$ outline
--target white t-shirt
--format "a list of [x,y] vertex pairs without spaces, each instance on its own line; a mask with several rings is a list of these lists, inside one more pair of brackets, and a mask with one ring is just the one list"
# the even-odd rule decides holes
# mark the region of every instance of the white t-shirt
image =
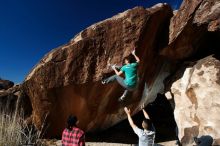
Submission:
[[155,133],[154,131],[144,130],[141,129],[137,127],[136,128],[135,126],[134,131],[138,136],[139,137],[139,141],[138,145],[141,146],[153,146],[154,144]]

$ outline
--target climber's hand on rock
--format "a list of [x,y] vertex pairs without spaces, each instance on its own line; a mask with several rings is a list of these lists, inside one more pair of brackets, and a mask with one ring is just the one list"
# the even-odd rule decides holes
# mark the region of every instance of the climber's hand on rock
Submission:
[[145,108],[145,104],[141,105],[140,109],[143,110]]
[[126,106],[124,109],[124,110],[126,113],[126,114],[130,115],[130,108],[129,110]]
[[116,68],[116,64],[115,64],[111,66],[114,71]]

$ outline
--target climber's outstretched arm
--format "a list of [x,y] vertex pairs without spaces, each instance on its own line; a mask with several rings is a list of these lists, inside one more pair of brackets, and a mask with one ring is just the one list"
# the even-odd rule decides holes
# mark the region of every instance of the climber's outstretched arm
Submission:
[[138,127],[134,124],[134,123],[131,117],[130,112],[130,108],[129,110],[126,106],[124,109],[124,110],[127,115],[129,123],[133,130],[134,129]]
[[146,119],[150,119],[148,113],[145,111],[144,106],[143,104],[141,107],[141,108],[143,112],[144,116]]
[[118,71],[115,67],[114,65],[112,68],[115,72],[115,74],[119,76],[123,74],[123,72],[122,71]]
[[140,59],[135,53],[135,49],[134,49],[131,54],[135,57],[137,63],[141,62],[140,61]]

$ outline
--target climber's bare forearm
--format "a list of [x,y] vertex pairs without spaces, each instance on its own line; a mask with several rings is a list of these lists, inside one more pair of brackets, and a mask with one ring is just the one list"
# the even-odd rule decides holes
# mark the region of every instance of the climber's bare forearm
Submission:
[[127,114],[128,119],[130,126],[134,129],[136,126],[133,121],[133,119],[132,119],[130,114]]
[[140,62],[140,58],[135,54],[132,55],[135,57],[137,63],[138,62],[139,63]]
[[143,109],[142,109],[144,116],[146,119],[150,119],[148,113]]
[[124,110],[127,115],[130,126],[134,129],[133,130],[137,127],[134,123],[131,117],[131,113],[130,115],[131,112],[129,111],[131,110],[126,107],[124,109]]
[[122,72],[117,70],[117,69],[114,68],[115,74],[119,76],[123,73]]

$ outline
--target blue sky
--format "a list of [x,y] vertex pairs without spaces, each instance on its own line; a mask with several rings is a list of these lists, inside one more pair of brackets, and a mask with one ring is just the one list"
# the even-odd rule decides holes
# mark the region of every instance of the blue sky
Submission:
[[57,47],[66,43],[79,32],[94,23],[113,16],[118,13],[137,6],[149,7],[160,2],[165,2],[170,4],[174,9],[178,8],[182,1],[183,0],[0,0],[0,77],[14,81],[15,83],[19,83],[23,81],[25,77],[44,55],[52,49]]

